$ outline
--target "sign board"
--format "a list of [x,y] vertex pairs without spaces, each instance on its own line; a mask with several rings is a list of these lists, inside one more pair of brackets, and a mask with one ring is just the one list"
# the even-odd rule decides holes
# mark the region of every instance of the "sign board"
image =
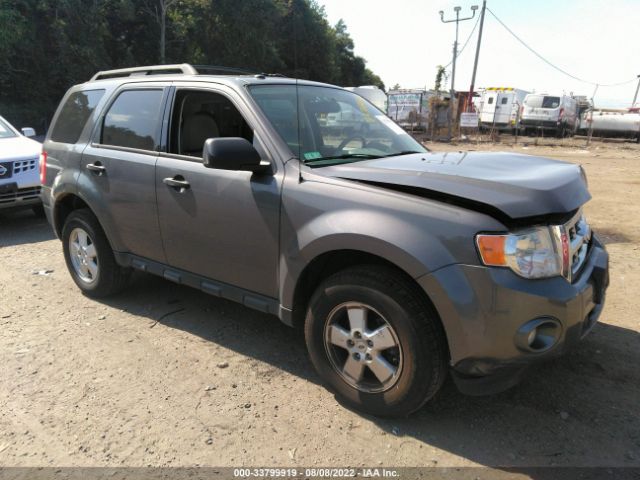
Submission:
[[390,91],[388,95],[387,112],[388,116],[401,126],[410,127],[426,128],[429,114],[428,99],[432,94],[424,90],[416,90],[414,91]]
[[478,128],[479,122],[479,117],[477,112],[462,112],[460,119],[460,127],[465,128]]

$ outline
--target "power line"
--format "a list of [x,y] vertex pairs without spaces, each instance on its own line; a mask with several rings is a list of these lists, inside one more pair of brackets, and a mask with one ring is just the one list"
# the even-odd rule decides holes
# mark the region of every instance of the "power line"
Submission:
[[[458,51],[457,56],[461,55],[467,45],[472,37],[478,25],[480,17],[479,16],[475,23],[473,28],[470,33],[463,45],[461,49]],[[445,70],[450,66],[452,65],[452,61],[450,61],[444,68]]]
[[604,84],[585,80],[566,71],[552,63],[536,51],[520,38],[500,20],[492,10],[487,7],[487,9],[496,20],[517,40],[526,48],[544,62],[556,70],[578,81],[596,86],[605,87],[614,87],[628,84],[636,81],[636,77],[627,81],[609,84]]

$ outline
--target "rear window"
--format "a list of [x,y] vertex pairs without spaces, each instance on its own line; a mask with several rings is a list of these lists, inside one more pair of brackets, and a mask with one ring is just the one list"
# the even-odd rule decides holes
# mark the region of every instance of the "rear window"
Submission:
[[153,90],[131,90],[122,92],[113,103],[105,117],[101,138],[101,144],[147,150],[155,150],[158,143],[159,129],[159,119],[163,93],[161,89]]
[[525,99],[525,105],[532,108],[543,108],[554,109],[559,107],[560,103],[560,97],[556,96],[531,95]]
[[103,96],[106,90],[90,90],[72,93],[63,106],[60,114],[53,128],[51,136],[51,140],[57,142],[73,144],[77,142],[84,127],[99,101]]

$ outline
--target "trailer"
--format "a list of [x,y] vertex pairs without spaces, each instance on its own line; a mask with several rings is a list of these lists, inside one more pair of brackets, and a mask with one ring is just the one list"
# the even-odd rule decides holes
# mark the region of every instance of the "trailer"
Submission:
[[519,110],[523,104],[524,98],[531,92],[511,87],[490,87],[483,90],[477,102],[474,103],[478,109],[481,129],[494,129],[506,131],[511,131],[517,127]]

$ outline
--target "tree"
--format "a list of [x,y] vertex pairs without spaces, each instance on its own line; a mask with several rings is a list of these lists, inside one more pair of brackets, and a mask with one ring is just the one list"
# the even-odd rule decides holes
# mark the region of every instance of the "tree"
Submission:
[[152,7],[148,5],[148,10],[155,18],[159,26],[160,30],[159,52],[160,64],[166,64],[166,28],[167,16],[171,8],[175,6],[178,2],[178,0],[153,0],[154,6]]
[[164,63],[210,64],[242,68],[255,72],[276,73],[346,86],[375,85],[384,89],[383,81],[368,68],[365,59],[354,53],[354,43],[343,20],[333,26],[329,23],[323,7],[311,0],[0,0],[0,112],[10,121],[21,126],[33,126],[41,133],[45,130],[61,98],[70,86],[86,81],[99,70]]
[[440,92],[442,88],[443,81],[447,81],[447,76],[446,74],[445,67],[441,65],[437,65],[437,70],[435,82],[434,89],[436,93],[440,93]]

